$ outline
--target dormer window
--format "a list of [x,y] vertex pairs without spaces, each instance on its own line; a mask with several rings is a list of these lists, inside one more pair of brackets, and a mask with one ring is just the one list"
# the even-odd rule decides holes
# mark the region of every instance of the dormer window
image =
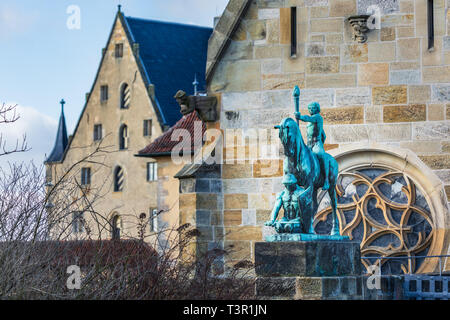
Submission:
[[123,43],[119,43],[115,45],[115,58],[122,58],[123,56],[123,47],[124,49]]
[[120,93],[120,108],[123,109],[128,109],[130,105],[131,96],[130,92],[130,88],[127,83],[125,83],[121,86]]

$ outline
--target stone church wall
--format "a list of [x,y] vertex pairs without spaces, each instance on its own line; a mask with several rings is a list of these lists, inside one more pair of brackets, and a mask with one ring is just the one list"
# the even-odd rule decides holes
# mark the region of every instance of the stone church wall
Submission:
[[[327,138],[325,148],[336,156],[370,146],[390,149],[406,162],[408,155],[416,160],[419,167],[424,164],[432,182],[418,181],[433,188],[426,189],[436,193],[440,205],[430,209],[440,222],[436,222],[437,253],[446,255],[448,246],[449,214],[446,203],[450,200],[450,20],[449,1],[434,0],[434,50],[428,51],[427,24],[427,2],[422,0],[379,1],[355,0],[254,0],[239,23],[224,54],[220,57],[209,81],[208,93],[219,97],[220,121],[211,127],[219,127],[225,134],[223,150],[225,161],[221,168],[222,190],[210,195],[215,198],[213,212],[221,212],[220,218],[208,220],[206,236],[202,240],[205,245],[217,243],[233,250],[225,260],[226,265],[232,265],[243,259],[254,260],[253,242],[263,240],[263,235],[270,231],[262,224],[268,219],[277,193],[282,190],[281,178],[282,172],[281,156],[261,156],[262,144],[246,143],[245,136],[251,136],[257,129],[270,130],[285,117],[293,117],[294,107],[291,91],[296,84],[301,88],[300,107],[302,114],[307,114],[308,102],[317,101],[321,104]],[[366,13],[367,6],[377,4],[382,8],[381,29],[369,31],[367,43],[359,43],[352,39],[352,30],[347,18],[353,15]],[[234,6],[240,1],[231,1],[214,31],[216,38],[227,37],[227,23],[236,13]],[[297,56],[291,58],[291,8],[297,6]],[[230,143],[234,134],[239,138],[234,145]],[[214,50],[215,43],[213,38],[210,42],[210,51]]]

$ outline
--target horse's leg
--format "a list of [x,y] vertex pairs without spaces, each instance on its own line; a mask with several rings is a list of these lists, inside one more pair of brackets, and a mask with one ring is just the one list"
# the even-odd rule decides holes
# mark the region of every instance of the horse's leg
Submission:
[[314,218],[317,212],[318,207],[317,196],[317,188],[316,190],[313,186],[312,198],[311,211],[309,217],[309,222],[308,220],[309,228],[308,233],[311,234],[315,234],[314,227],[313,228]]
[[330,188],[329,176],[329,172],[330,168],[329,161],[328,157],[324,154],[322,157],[322,159],[324,167],[324,185],[322,189],[325,190],[329,190]]
[[330,197],[332,210],[332,224],[331,235],[340,235],[340,231],[338,218],[337,213],[337,196],[335,184],[333,183],[329,190],[328,191]]

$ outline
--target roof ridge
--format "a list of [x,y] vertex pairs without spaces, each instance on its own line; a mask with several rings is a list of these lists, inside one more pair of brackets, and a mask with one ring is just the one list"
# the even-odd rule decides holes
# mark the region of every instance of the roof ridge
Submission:
[[207,57],[206,78],[207,83],[209,83],[214,72],[223,55],[228,47],[233,36],[237,30],[250,6],[252,5],[253,0],[229,0],[228,4],[216,25],[212,34],[209,40]]
[[213,30],[213,28],[211,27],[202,26],[198,25],[182,23],[178,22],[167,21],[152,19],[147,19],[138,17],[124,16],[127,19],[141,20],[142,21],[155,23],[164,24],[175,25],[187,27],[204,29]]

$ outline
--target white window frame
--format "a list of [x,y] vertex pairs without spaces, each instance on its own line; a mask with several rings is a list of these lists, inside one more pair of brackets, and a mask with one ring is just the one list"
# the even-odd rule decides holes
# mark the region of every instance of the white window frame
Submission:
[[153,182],[158,181],[158,166],[157,162],[148,162],[147,165],[147,181],[149,182]]
[[155,233],[158,232],[158,209],[152,208],[148,211],[150,211],[149,220],[150,231],[151,233]]

